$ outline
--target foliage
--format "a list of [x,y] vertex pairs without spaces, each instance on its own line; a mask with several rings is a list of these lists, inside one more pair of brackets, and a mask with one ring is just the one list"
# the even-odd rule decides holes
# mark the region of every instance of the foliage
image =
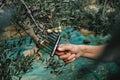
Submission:
[[17,45],[19,44],[19,43],[15,45],[16,44],[11,44],[6,41],[1,41],[0,44],[0,48],[1,46],[0,50],[1,54],[0,52],[0,80],[20,80],[23,74],[27,72],[32,68],[31,65],[31,64],[35,59],[35,57],[36,55],[24,57],[25,56],[21,54],[21,51],[23,50],[19,49],[21,47]]
[[[120,0],[96,0],[95,4],[89,2],[91,1],[87,0],[1,0],[0,3],[0,9],[9,8],[11,8],[15,10],[15,15],[13,16],[14,18],[12,24],[14,24],[18,25],[25,31],[26,31],[32,28],[37,36],[42,36],[40,35],[46,34],[46,31],[51,28],[54,29],[61,26],[64,28],[68,26],[72,27],[76,29],[85,28],[93,31],[97,34],[95,35],[102,34],[100,35],[104,34],[105,35],[110,33],[111,31],[111,24],[114,24],[114,18],[113,18],[119,11]],[[16,52],[14,52],[13,48],[9,49],[7,46],[6,42],[4,43],[0,43],[2,44],[0,50],[1,54],[0,55],[0,76],[1,80],[8,80],[12,78],[14,76],[20,76],[26,72],[30,67],[31,61],[32,63],[34,56],[32,59],[31,57],[25,58],[24,57],[20,55],[20,50],[19,50]],[[8,54],[7,53],[11,51],[12,50],[13,50],[13,54],[16,53],[17,53],[17,55],[16,59],[11,59],[7,56]],[[90,8],[91,4],[92,6],[94,5],[98,7],[92,8]],[[30,34],[32,33],[30,30],[28,34]],[[109,9],[110,11],[107,10]]]
[[[32,25],[34,27],[37,25],[35,24],[33,25],[33,22],[30,17],[29,13],[31,13],[35,19],[37,24],[40,26],[38,27],[44,27],[42,26],[49,28],[54,28],[60,26],[70,26],[74,27],[78,29],[81,28],[85,28],[93,31],[97,34],[107,34],[111,31],[110,26],[114,21],[113,22],[113,17],[116,15],[115,12],[119,12],[119,4],[120,4],[119,0],[114,0],[116,1],[110,0],[98,0],[93,3],[90,3],[91,0],[55,0],[24,0],[25,4],[28,6],[29,10],[28,11],[22,3],[21,0],[7,0],[2,3],[13,7],[14,9],[14,5],[17,10],[16,16],[15,16],[17,20],[15,21],[19,24],[22,24],[27,21],[27,25],[28,24]],[[90,5],[94,7],[95,4],[96,6],[96,10],[93,8],[90,9]],[[43,26],[40,25],[42,24]],[[109,9],[109,13],[108,11]]]

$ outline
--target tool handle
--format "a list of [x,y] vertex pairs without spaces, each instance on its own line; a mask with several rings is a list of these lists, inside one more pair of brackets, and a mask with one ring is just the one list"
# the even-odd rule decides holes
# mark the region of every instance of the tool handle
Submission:
[[50,56],[53,57],[57,48],[61,38],[60,34],[57,38],[56,43],[55,41],[55,45]]

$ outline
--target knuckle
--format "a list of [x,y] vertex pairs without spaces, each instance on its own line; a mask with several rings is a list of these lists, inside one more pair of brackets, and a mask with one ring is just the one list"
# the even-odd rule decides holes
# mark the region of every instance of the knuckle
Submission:
[[60,59],[63,59],[62,56],[59,56]]
[[59,47],[61,47],[65,46],[65,44],[60,44]]
[[59,57],[61,59],[65,59],[66,57],[67,56],[63,55]]

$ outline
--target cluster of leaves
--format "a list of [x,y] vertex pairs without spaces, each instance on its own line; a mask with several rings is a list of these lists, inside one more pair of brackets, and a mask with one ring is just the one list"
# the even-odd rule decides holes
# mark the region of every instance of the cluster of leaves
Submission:
[[[83,1],[77,0],[24,0],[25,3],[28,7],[30,11],[27,10],[21,1],[22,0],[4,0],[3,3],[4,4],[8,5],[14,8],[16,8],[16,14],[14,22],[16,21],[17,24],[21,24],[25,22],[26,22],[34,27],[36,26],[30,17],[29,13],[31,13],[35,19],[38,26],[44,28],[42,27],[53,28],[60,26],[71,26],[77,28],[75,29],[84,28],[94,31],[97,34],[109,34],[111,30],[111,24],[114,24],[114,19],[113,19],[115,16],[119,11],[119,7],[120,1],[118,0],[112,1],[114,0],[93,0],[96,1],[95,4],[96,5],[98,6],[96,7],[98,11],[97,12],[94,10],[88,10],[84,9],[87,8],[89,9],[89,5],[91,5],[90,0],[81,0]],[[111,9],[115,10],[114,11],[108,12],[106,11]],[[92,4],[93,6],[95,5],[93,4]],[[109,5],[109,9],[108,8]]]
[[[74,27],[78,29],[82,27],[93,31],[97,34],[108,34],[110,30],[111,21],[113,24],[113,19],[110,18],[113,18],[115,14],[114,12],[106,12],[107,10],[106,8],[108,4],[111,8],[115,9],[115,11],[116,13],[119,9],[119,7],[118,5],[120,4],[119,0],[115,0],[117,1],[115,2],[111,0],[97,0],[95,4],[99,6],[98,11],[91,10],[89,11],[85,10],[85,6],[86,7],[90,5],[90,1],[88,0],[54,0],[24,0],[24,1],[28,7],[30,11],[28,11],[22,3],[21,0],[6,0],[7,4],[14,6],[16,6],[17,10],[16,17],[18,18],[15,18],[18,24],[19,23],[24,23],[24,21],[30,22],[28,23],[31,25],[33,25],[34,24],[30,17],[29,13],[31,13],[35,19],[37,24],[41,26],[39,27],[42,27],[41,24],[48,27],[49,28],[54,28],[60,26],[69,26],[67,25]],[[111,14],[113,13],[113,17]]]
[[1,46],[0,50],[1,54],[0,52],[0,80],[15,80],[13,79],[18,80],[20,80],[23,74],[26,74],[24,73],[28,72],[28,70],[32,69],[31,64],[35,59],[36,57],[36,55],[24,57],[25,56],[21,54],[21,49],[17,49],[21,46],[18,46],[14,44],[11,45],[6,42],[8,41],[1,41],[0,44],[0,48]]

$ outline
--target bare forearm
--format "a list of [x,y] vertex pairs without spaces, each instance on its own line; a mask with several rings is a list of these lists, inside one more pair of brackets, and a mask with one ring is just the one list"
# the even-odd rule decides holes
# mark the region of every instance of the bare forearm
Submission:
[[93,59],[97,59],[101,54],[105,47],[105,45],[95,46],[91,46],[85,45],[83,49],[84,55],[83,53],[83,57],[85,57]]

